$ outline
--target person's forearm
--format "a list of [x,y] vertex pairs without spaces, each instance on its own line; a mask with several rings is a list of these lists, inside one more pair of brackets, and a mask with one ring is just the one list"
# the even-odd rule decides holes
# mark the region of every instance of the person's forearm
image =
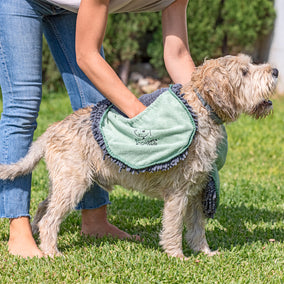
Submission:
[[166,68],[171,78],[175,83],[179,83],[184,84],[189,82],[191,78],[191,75],[194,70],[195,66],[189,51],[187,29],[187,16],[186,11],[188,0],[176,0],[162,12],[163,41],[164,47],[164,60]]
[[[182,32],[182,28],[177,30],[175,35],[172,27],[165,27],[164,46],[164,60],[166,68],[171,78],[175,83],[179,83],[184,84],[189,82],[191,78],[191,75],[195,68],[195,65],[192,59],[189,51],[187,33],[186,28]],[[184,26],[181,22],[179,26]],[[165,18],[168,15],[164,15]]]
[[76,59],[79,66],[86,75],[104,96],[108,99],[130,118],[134,117],[145,109],[145,107],[127,88],[108,64],[101,56],[99,52],[103,42],[107,21],[109,0],[82,0],[79,8],[76,27]]
[[191,78],[191,75],[195,68],[195,65],[188,51],[184,49],[183,53],[179,54],[174,54],[169,51],[165,50],[164,56],[165,60],[165,65],[168,72],[171,78],[174,82],[175,83],[185,84],[189,82]]
[[93,52],[82,58],[78,60],[78,64],[82,70],[97,88],[100,92],[130,118],[134,117],[141,112],[146,108],[134,95],[122,82],[111,67],[108,64],[101,56],[98,52]]

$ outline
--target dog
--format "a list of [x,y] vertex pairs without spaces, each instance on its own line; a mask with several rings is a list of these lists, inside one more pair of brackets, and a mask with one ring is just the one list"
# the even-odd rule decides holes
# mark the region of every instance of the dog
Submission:
[[[51,256],[60,254],[57,248],[57,236],[62,219],[75,207],[89,187],[95,182],[108,191],[112,190],[114,185],[120,185],[127,189],[139,191],[146,195],[164,200],[162,227],[160,235],[160,244],[169,256],[184,258],[182,247],[182,233],[184,223],[187,229],[186,238],[188,244],[194,252],[202,252],[208,255],[214,255],[218,251],[210,251],[205,235],[206,218],[202,209],[202,190],[206,185],[209,173],[217,156],[216,152],[218,144],[223,138],[224,133],[220,123],[229,123],[235,121],[243,113],[247,114],[256,119],[265,117],[272,112],[272,103],[269,99],[275,90],[278,74],[278,70],[268,64],[254,65],[249,56],[241,54],[237,56],[225,56],[217,59],[205,60],[203,64],[195,69],[189,83],[182,86],[183,97],[197,115],[198,123],[198,130],[192,143],[189,147],[187,157],[169,170],[156,172],[144,172],[137,174],[131,174],[125,170],[119,171],[119,166],[111,162],[110,158],[103,159],[103,152],[93,137],[90,119],[91,107],[78,110],[60,122],[51,125],[41,137],[33,143],[26,157],[14,164],[8,165],[0,165],[0,178],[12,180],[18,176],[29,174],[44,156],[50,179],[50,191],[48,196],[39,206],[32,225],[33,232],[39,232],[41,242],[40,247],[45,254]],[[212,115],[219,119],[219,123]]]

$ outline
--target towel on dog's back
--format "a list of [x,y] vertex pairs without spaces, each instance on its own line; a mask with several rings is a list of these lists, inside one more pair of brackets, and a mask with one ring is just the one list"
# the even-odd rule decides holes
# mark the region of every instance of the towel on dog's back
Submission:
[[168,88],[161,89],[151,94],[143,95],[139,100],[148,108],[144,111],[132,119],[127,118],[115,107],[110,102],[106,100],[99,103],[93,108],[91,116],[93,133],[96,140],[106,155],[110,157],[113,162],[119,165],[120,169],[138,173],[147,171],[152,172],[163,170],[167,170],[176,165],[179,161],[184,160],[187,155],[187,150],[194,138],[198,127],[197,119],[191,108],[180,93],[181,85],[173,85]]

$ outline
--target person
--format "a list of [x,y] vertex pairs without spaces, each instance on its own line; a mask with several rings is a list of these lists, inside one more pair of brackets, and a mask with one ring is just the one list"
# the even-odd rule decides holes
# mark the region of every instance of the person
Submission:
[[[0,1],[0,81],[3,99],[3,110],[0,123],[0,163],[6,164],[16,162],[26,154],[32,141],[41,100],[41,69],[42,33],[44,33],[51,51],[61,73],[74,110],[91,104],[95,104],[106,97],[131,119],[145,109],[144,105],[138,100],[122,82],[104,58],[102,46],[109,13],[125,12],[162,11],[162,19],[164,54],[164,61],[168,72],[174,82],[183,84],[190,80],[190,76],[195,67],[189,51],[186,18],[187,0],[81,0],[25,0]],[[29,219],[31,175],[18,178],[13,181],[0,181],[0,217],[10,219],[10,232],[8,247],[10,253],[24,257],[43,256],[33,239]],[[86,193],[77,208],[82,210],[82,233],[97,236],[111,235],[122,239],[133,237],[108,222],[106,208],[109,203],[109,195],[95,184],[92,189]]]

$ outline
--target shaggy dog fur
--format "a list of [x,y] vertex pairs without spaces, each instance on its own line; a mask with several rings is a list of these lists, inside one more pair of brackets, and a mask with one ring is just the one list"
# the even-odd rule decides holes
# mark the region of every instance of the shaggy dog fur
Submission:
[[40,247],[45,254],[53,256],[59,254],[57,247],[57,236],[62,219],[75,207],[91,184],[95,182],[108,191],[112,190],[114,185],[120,185],[131,190],[136,190],[151,197],[155,197],[164,200],[163,218],[162,223],[163,227],[160,236],[160,243],[168,255],[183,258],[182,243],[183,222],[187,227],[186,239],[193,251],[200,251],[212,256],[215,252],[209,249],[205,235],[205,226],[206,220],[202,207],[202,192],[208,181],[208,174],[216,157],[216,148],[223,135],[222,128],[211,119],[208,112],[196,95],[195,88],[220,118],[226,123],[235,121],[242,112],[258,119],[264,117],[272,111],[272,103],[268,99],[272,94],[275,88],[278,71],[267,64],[259,65],[252,64],[250,57],[243,55],[238,56],[227,56],[214,60],[206,60],[202,66],[197,67],[192,76],[191,82],[183,86],[181,92],[198,117],[198,131],[194,140],[188,150],[188,157],[176,166],[167,171],[148,173],[132,174],[123,170],[119,173],[119,168],[107,158],[103,161],[103,153],[92,135],[90,117],[91,107],[82,109],[75,112],[62,121],[54,124],[48,128],[46,132],[33,143],[26,157],[13,165],[0,165],[0,178],[12,180],[18,176],[30,173],[43,156],[45,159],[50,178],[50,191],[48,197],[40,204],[32,225],[33,232],[39,231],[41,243]]

